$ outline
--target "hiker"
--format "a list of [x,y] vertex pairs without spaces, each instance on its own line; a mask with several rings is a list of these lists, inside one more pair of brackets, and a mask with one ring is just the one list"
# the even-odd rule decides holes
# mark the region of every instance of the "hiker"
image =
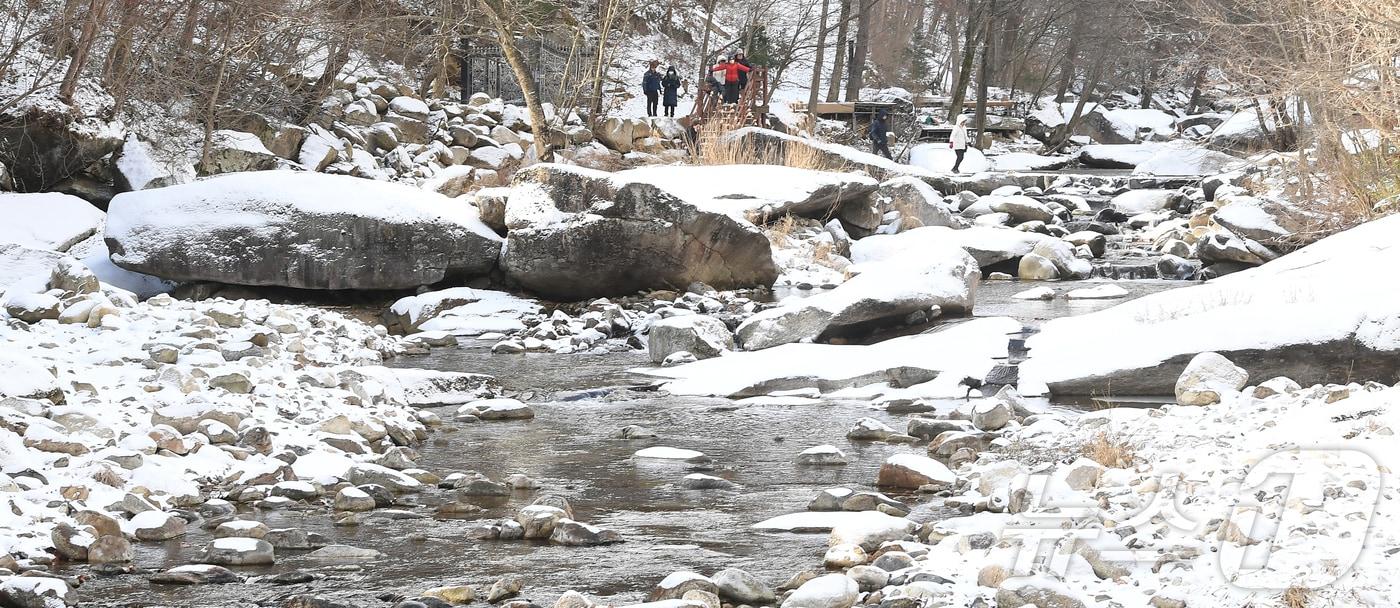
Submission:
[[873,151],[893,161],[891,153],[888,147],[888,111],[881,109],[871,123],[869,129],[869,136],[872,142]]
[[659,61],[653,60],[649,62],[649,68],[645,74],[643,80],[643,91],[647,100],[647,117],[653,117],[657,116],[658,103],[660,94],[662,90],[662,75],[656,70],[659,65]]
[[960,166],[964,159],[968,145],[968,134],[966,126],[967,118],[966,114],[961,114],[955,119],[955,123],[950,133],[950,148],[955,152],[955,162],[952,168],[952,173],[960,173]]
[[674,117],[676,108],[678,104],[678,91],[682,84],[682,81],[675,66],[669,66],[665,76],[662,80],[663,94],[663,105],[665,109],[665,116],[670,117]]
[[710,72],[723,72],[723,82],[724,88],[723,101],[727,104],[737,104],[740,97],[740,75],[749,71],[749,67],[739,63],[736,56],[716,65]]
[[[735,52],[734,61],[750,69],[753,67],[751,62],[746,57],[745,53],[741,52]],[[745,88],[746,89],[749,80],[748,71],[739,72],[739,87],[742,92]]]

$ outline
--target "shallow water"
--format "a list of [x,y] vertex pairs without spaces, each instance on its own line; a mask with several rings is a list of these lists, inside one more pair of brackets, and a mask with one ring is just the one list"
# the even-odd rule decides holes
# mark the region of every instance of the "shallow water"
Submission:
[[[495,479],[522,472],[540,481],[543,489],[484,504],[486,512],[461,519],[433,519],[430,504],[452,499],[450,493],[436,491],[418,496],[425,519],[392,521],[371,520],[358,527],[334,528],[326,511],[245,513],[274,527],[294,526],[324,534],[333,542],[378,549],[388,557],[353,570],[313,563],[288,551],[273,568],[241,569],[246,576],[303,569],[328,575],[324,581],[286,587],[257,584],[191,587],[150,586],[139,576],[97,577],[82,588],[84,600],[98,606],[236,606],[271,601],[296,591],[366,599],[383,590],[412,595],[433,586],[465,583],[485,588],[502,574],[518,573],[527,577],[526,597],[545,603],[570,588],[615,602],[640,601],[660,578],[675,570],[694,570],[708,574],[725,567],[743,567],[777,584],[800,569],[819,567],[826,535],[758,533],[749,526],[769,517],[802,510],[819,489],[839,485],[868,488],[885,456],[910,447],[847,442],[843,436],[857,418],[870,415],[902,429],[903,419],[850,402],[795,406],[747,406],[720,399],[677,398],[619,388],[600,398],[531,402],[538,415],[533,421],[451,425],[456,432],[439,432],[420,449],[420,466],[439,473],[475,469]],[[625,369],[645,362],[634,354],[494,356],[479,349],[459,349],[395,362],[407,366],[494,373],[509,390],[547,392],[572,399],[573,391],[615,386],[635,380]],[[627,543],[593,548],[569,548],[528,541],[475,541],[463,535],[474,521],[510,517],[541,492],[568,496],[580,520],[619,531]],[[686,491],[677,485],[684,475],[700,470],[682,463],[635,461],[631,453],[654,444],[700,450],[715,460],[709,473],[741,483],[740,491]],[[140,544],[136,566],[158,569],[193,561],[209,538],[202,530],[160,545]],[[845,450],[852,464],[842,467],[801,467],[792,463],[799,450],[829,442]],[[643,424],[661,435],[660,440],[610,440],[609,435],[626,424]],[[428,536],[424,542],[406,540],[412,532]],[[439,410],[450,419],[451,407]]]
[[[447,425],[420,448],[419,466],[439,474],[475,470],[497,479],[524,472],[541,483],[541,490],[481,503],[485,512],[457,518],[435,518],[432,506],[453,499],[453,492],[434,490],[409,498],[420,506],[403,506],[424,518],[390,521],[370,515],[360,527],[334,527],[326,509],[275,512],[247,511],[243,517],[324,534],[330,542],[379,549],[385,558],[357,565],[315,563],[296,552],[280,553],[275,567],[238,569],[250,577],[302,569],[325,577],[312,583],[279,587],[253,579],[244,584],[180,587],[149,585],[143,576],[94,577],[80,589],[85,606],[244,606],[273,604],[291,593],[315,593],[372,606],[384,605],[373,597],[386,591],[411,596],[438,585],[471,584],[482,592],[503,574],[516,573],[526,577],[525,597],[546,605],[570,588],[616,604],[642,601],[654,584],[671,571],[692,570],[708,574],[726,567],[742,567],[777,585],[799,570],[820,567],[827,535],[754,532],[749,526],[770,517],[802,510],[819,490],[836,485],[869,490],[884,457],[921,448],[847,441],[844,435],[858,417],[871,416],[903,430],[906,418],[852,402],[825,402],[809,405],[748,405],[723,399],[669,397],[643,388],[654,380],[627,371],[648,363],[642,354],[494,356],[478,345],[396,360],[391,365],[493,374],[508,392],[530,401],[538,416],[530,421]],[[542,492],[567,496],[580,520],[619,531],[627,542],[606,547],[569,548],[528,541],[476,541],[464,533],[476,522],[510,517]],[[1099,310],[1124,300],[1028,302],[1009,298],[1032,285],[1008,281],[984,281],[979,288],[977,316],[1011,315],[1034,327],[1045,319]],[[161,544],[138,543],[136,567],[158,569],[194,562],[210,536],[194,526],[188,536]],[[634,460],[632,452],[655,444],[700,450],[715,461],[704,469],[682,463]],[[803,448],[830,442],[846,452],[850,464],[843,467],[801,467],[792,461]],[[701,471],[740,483],[740,490],[684,490],[677,485],[686,473]],[[627,424],[641,424],[659,433],[660,439],[624,441],[609,436]],[[1158,281],[1119,281],[1134,297],[1187,284]],[[935,516],[925,498],[910,517],[924,521]],[[1095,282],[1050,283],[1060,292]],[[453,407],[436,410],[449,421]]]

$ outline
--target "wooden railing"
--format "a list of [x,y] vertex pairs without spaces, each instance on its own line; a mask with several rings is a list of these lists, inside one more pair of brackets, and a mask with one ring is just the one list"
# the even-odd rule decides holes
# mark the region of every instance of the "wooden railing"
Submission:
[[713,90],[703,84],[688,119],[692,128],[699,129],[708,123],[718,123],[718,131],[725,132],[747,126],[760,126],[765,125],[770,91],[766,68],[755,67],[748,74],[748,83],[742,91],[737,104],[723,104],[723,90]]

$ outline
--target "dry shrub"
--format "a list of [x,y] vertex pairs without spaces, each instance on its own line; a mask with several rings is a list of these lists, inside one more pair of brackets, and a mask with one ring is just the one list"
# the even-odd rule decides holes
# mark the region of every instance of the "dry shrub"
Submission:
[[1009,577],[1008,572],[1002,566],[996,565],[988,565],[980,570],[978,575],[977,582],[979,586],[996,589]]
[[1307,608],[1311,594],[1311,591],[1305,588],[1297,586],[1290,586],[1283,594],[1282,598],[1283,602],[1287,608]]
[[812,257],[815,262],[824,266],[831,267],[832,260],[832,255],[835,248],[833,243],[825,241],[819,241],[814,245]]
[[1110,437],[1106,432],[1100,432],[1083,446],[1081,450],[1084,456],[1106,467],[1113,468],[1127,468],[1133,465],[1135,457],[1135,449],[1130,443],[1123,439]]
[[789,243],[792,234],[797,226],[796,219],[791,215],[784,215],[783,217],[769,226],[767,232],[768,237],[772,243],[780,247],[784,247]]

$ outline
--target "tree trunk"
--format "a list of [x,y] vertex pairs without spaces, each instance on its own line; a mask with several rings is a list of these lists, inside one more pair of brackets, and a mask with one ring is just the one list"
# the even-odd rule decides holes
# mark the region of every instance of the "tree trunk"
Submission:
[[840,0],[840,12],[838,20],[837,37],[835,45],[833,65],[826,95],[826,102],[838,102],[845,68],[845,59],[851,7],[851,3],[857,0]]
[[182,52],[188,52],[193,43],[200,14],[200,0],[189,0],[185,15],[179,46]]
[[995,45],[994,30],[996,7],[996,0],[990,0],[983,36],[981,62],[977,86],[978,91],[976,109],[976,147],[980,149],[983,143],[985,130],[987,97],[991,72],[993,49]]
[[1062,131],[1053,139],[1054,144],[1048,145],[1044,154],[1054,154],[1068,142],[1074,130],[1077,126],[1082,116],[1086,103],[1099,83],[1106,60],[1106,56],[1110,53],[1110,49],[1103,49],[1096,57],[1088,75],[1086,84],[1080,95],[1073,112],[1066,124],[1061,127]]
[[219,63],[213,88],[207,106],[204,124],[204,129],[199,167],[207,168],[212,141],[212,135],[217,125],[218,101],[222,92],[228,62],[227,53],[230,34],[234,20],[228,19],[224,23],[220,36],[218,59]]
[[1074,23],[1072,27],[1068,47],[1061,61],[1059,84],[1055,99],[1057,103],[1063,103],[1071,85],[1076,71],[1075,66],[1075,60],[1078,54],[1080,39],[1083,34],[1083,13],[1076,2],[1073,9],[1074,13]]
[[974,60],[976,56],[978,42],[982,28],[980,22],[981,13],[980,6],[973,6],[970,10],[964,34],[962,59],[958,67],[948,111],[948,118],[950,122],[954,117],[962,112]]
[[[600,114],[602,109],[603,85],[606,76],[608,41],[617,5],[616,0],[599,0],[599,40],[597,50],[597,56],[594,68],[593,97],[592,107],[594,115]],[[492,4],[501,5],[505,0],[481,0],[485,4]],[[513,35],[509,37],[514,45]],[[498,22],[498,32],[500,26]]]
[[538,159],[542,162],[549,162],[552,158],[552,150],[548,141],[548,127],[533,74],[518,46],[513,33],[514,23],[505,6],[506,0],[479,0],[493,25],[504,56],[515,76],[522,92],[530,118],[534,146]]
[[830,0],[822,0],[822,5],[818,27],[818,34],[808,100],[809,119],[811,126],[809,132],[814,136],[816,135],[818,119],[817,104],[819,100],[819,92],[827,38],[827,26],[829,15],[829,8]]
[[79,39],[76,43],[73,54],[59,90],[59,98],[66,103],[70,103],[81,78],[81,73],[84,68],[94,43],[97,37],[97,31],[107,8],[108,0],[91,0]]
[[863,74],[869,50],[870,32],[874,7],[880,0],[854,0],[859,10],[855,40],[854,51],[849,59],[849,73],[846,88],[846,102],[858,101],[863,82]]
[[704,84],[709,74],[709,71],[712,66],[708,64],[709,43],[713,26],[713,16],[716,0],[709,0],[706,9],[706,18],[704,31],[702,35],[702,42],[699,60],[698,59],[699,70],[699,74],[697,82],[697,101],[700,99],[699,91],[703,91]]
[[1197,70],[1193,80],[1193,87],[1189,103],[1187,109],[1187,114],[1191,115],[1199,113],[1203,92],[1202,90],[1207,72],[1206,67],[1202,66]]

